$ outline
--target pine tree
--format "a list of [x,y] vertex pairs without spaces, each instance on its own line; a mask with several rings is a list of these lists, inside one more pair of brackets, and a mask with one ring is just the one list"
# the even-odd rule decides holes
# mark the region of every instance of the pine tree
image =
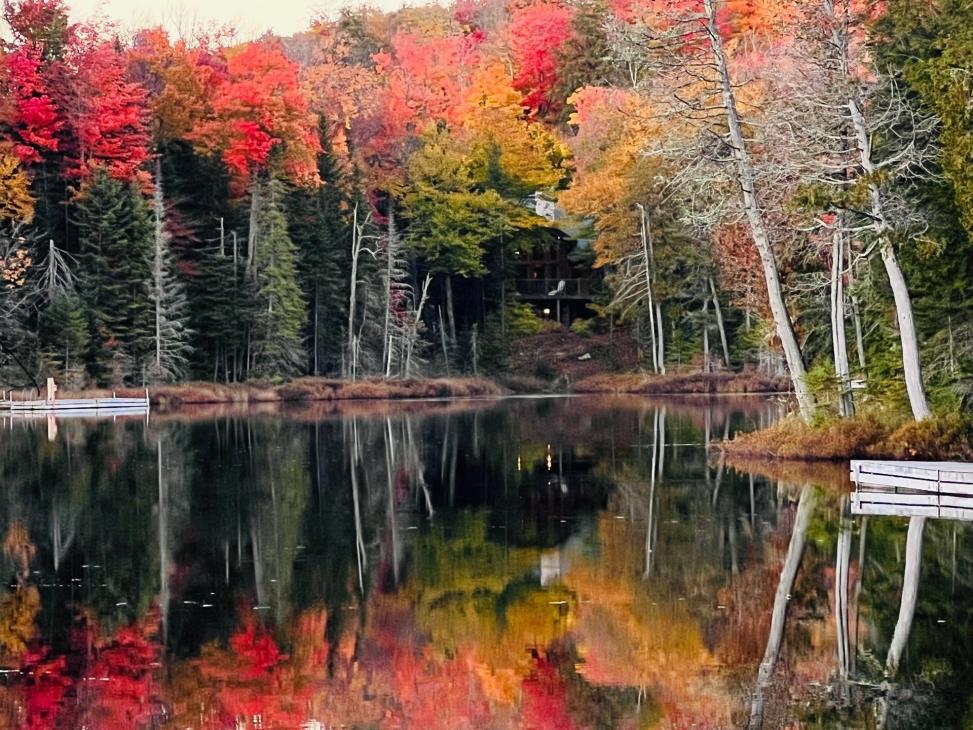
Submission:
[[299,372],[304,359],[301,331],[306,315],[306,306],[297,280],[297,258],[296,247],[289,236],[286,217],[283,210],[284,192],[282,184],[273,178],[261,186],[262,206],[257,233],[258,245],[254,257],[252,279],[254,309],[252,319],[250,340],[252,373],[259,376],[287,376]]
[[94,174],[78,203],[80,250],[80,295],[87,306],[92,340],[88,359],[91,372],[101,383],[144,382],[152,350],[153,324],[153,304],[146,295],[145,286],[151,275],[151,257],[153,245],[153,228],[147,204],[136,187],[111,178],[103,169]]
[[176,381],[185,374],[191,348],[191,332],[188,328],[188,303],[184,286],[175,269],[170,244],[170,236],[166,229],[165,206],[162,184],[161,165],[157,159],[156,170],[156,183],[153,201],[153,229],[154,246],[151,276],[148,282],[148,295],[154,310],[154,355],[148,370],[148,378],[155,381]]

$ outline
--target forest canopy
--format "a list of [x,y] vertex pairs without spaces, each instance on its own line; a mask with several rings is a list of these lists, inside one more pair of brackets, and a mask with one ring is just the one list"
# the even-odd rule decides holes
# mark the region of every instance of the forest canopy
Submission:
[[[936,405],[968,404],[973,375],[973,199],[969,180],[971,12],[960,0],[866,4],[842,0],[469,0],[383,12],[365,7],[317,19],[302,34],[243,41],[225,28],[176,38],[159,27],[124,31],[108,22],[73,24],[61,0],[5,0],[0,58],[0,383],[27,387],[49,374],[73,387],[205,379],[231,382],[310,375],[391,377],[505,370],[510,340],[546,327],[635,338],[648,370],[751,368],[788,375],[806,420],[824,409],[852,415],[857,399],[876,396],[923,419]],[[552,281],[557,312],[523,296],[524,261],[567,255],[587,307],[561,312],[562,274]]]

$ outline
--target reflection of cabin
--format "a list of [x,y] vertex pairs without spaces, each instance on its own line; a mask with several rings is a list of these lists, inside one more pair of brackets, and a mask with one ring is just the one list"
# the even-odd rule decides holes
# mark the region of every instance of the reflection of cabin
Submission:
[[[563,230],[553,227],[549,231],[553,240],[548,244],[517,253],[515,280],[515,292],[519,299],[530,304],[543,316],[569,324],[575,318],[591,315],[586,306],[592,299],[593,278],[589,268],[571,261],[571,253],[590,244],[588,240],[576,240]],[[526,202],[536,213],[553,223],[564,221],[564,214],[557,205],[536,193]]]

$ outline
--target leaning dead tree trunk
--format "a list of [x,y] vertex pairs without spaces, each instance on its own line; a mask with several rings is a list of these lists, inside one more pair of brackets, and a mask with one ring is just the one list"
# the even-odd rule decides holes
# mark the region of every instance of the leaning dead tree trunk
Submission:
[[790,376],[802,418],[808,422],[814,413],[814,400],[806,381],[806,370],[800,346],[794,331],[784,297],[775,254],[757,195],[755,170],[744,134],[718,24],[716,4],[715,0],[703,0],[706,16],[706,28],[712,50],[713,59],[719,78],[723,111],[726,117],[732,152],[736,165],[736,179],[740,186],[749,228],[760,258],[771,311],[788,366]]
[[748,727],[754,730],[762,725],[765,696],[766,691],[770,687],[784,637],[786,614],[788,604],[804,550],[808,528],[816,502],[816,495],[812,487],[808,485],[803,488],[800,495],[791,536],[775,596],[771,617],[771,625],[764,655],[759,666]]
[[862,170],[869,179],[868,189],[874,229],[879,238],[881,256],[893,293],[901,343],[905,384],[915,420],[921,420],[931,415],[923,384],[920,357],[911,299],[905,278],[896,256],[890,234],[892,230],[887,218],[881,192],[876,181],[877,167],[872,158],[871,139],[859,101],[853,97],[847,102],[854,128]]

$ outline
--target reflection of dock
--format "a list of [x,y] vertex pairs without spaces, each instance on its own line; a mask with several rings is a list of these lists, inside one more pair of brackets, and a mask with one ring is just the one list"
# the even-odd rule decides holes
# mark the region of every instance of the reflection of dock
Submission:
[[145,415],[149,409],[149,400],[145,398],[98,398],[96,399],[70,399],[50,401],[43,400],[23,401],[0,401],[0,413],[16,416],[45,416],[52,414],[61,417],[83,417],[129,415]]
[[852,514],[869,515],[918,516],[973,521],[973,464],[952,462],[853,460],[851,464],[851,477],[855,487],[851,503]]

